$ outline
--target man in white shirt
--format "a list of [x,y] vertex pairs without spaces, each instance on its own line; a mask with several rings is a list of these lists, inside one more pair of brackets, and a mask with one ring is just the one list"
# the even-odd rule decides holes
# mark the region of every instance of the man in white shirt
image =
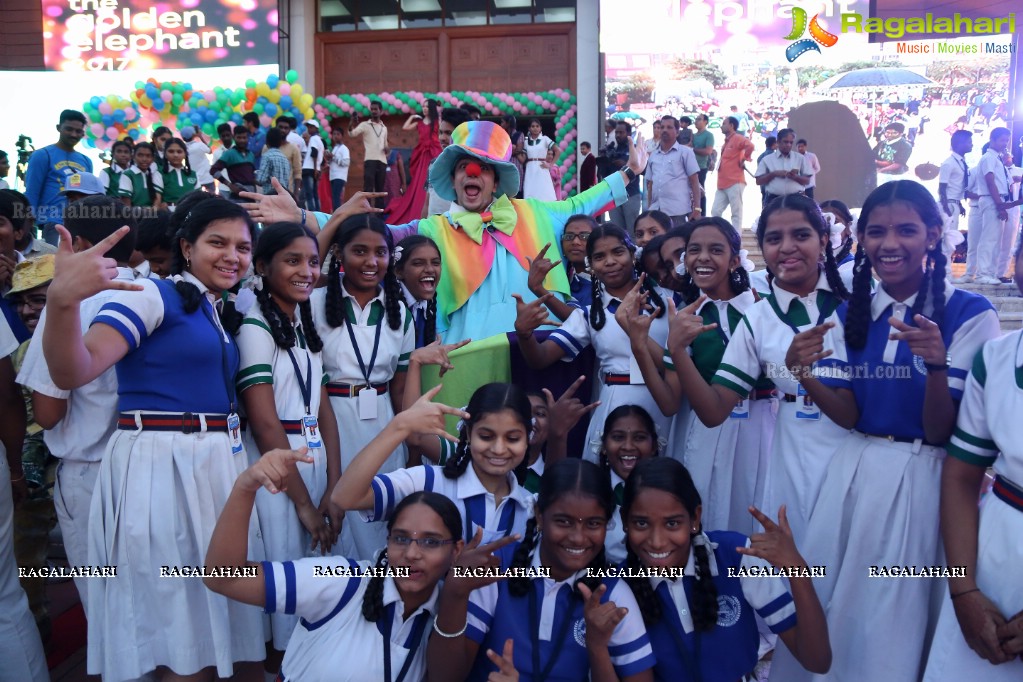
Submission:
[[[969,170],[964,156],[973,150],[972,133],[966,130],[957,130],[951,134],[951,154],[942,164],[939,171],[939,203],[944,214],[946,231],[955,231],[959,229],[959,218],[966,215],[962,202],[969,180]],[[955,282],[972,281],[973,277],[964,276]]]
[[699,167],[695,154],[692,149],[679,143],[677,137],[680,128],[678,120],[672,116],[662,117],[661,143],[649,158],[645,174],[650,202],[648,207],[652,210],[659,210],[671,216],[673,226],[677,227],[687,221],[701,217],[699,202],[702,192],[699,182]]
[[979,204],[981,212],[981,231],[976,245],[978,277],[975,281],[979,284],[1000,284],[999,276],[1003,273],[997,273],[997,248],[1001,241],[1001,236],[1008,218],[1008,206],[1011,181],[1008,169],[1004,165],[1002,157],[1008,149],[1011,133],[1007,128],[998,127],[991,130],[988,150],[982,157],[977,169],[980,176],[979,189]]
[[799,139],[796,145],[797,151],[804,156],[808,164],[811,173],[809,178],[809,182],[806,186],[804,192],[809,198],[814,198],[814,192],[816,175],[820,172],[821,168],[818,158],[815,154],[807,150],[807,141],[804,139]]
[[[349,130],[349,136],[355,138],[361,138],[364,146],[364,191],[371,192],[385,192],[385,187],[387,166],[385,150],[388,146],[387,133],[387,126],[381,121],[382,107],[381,103],[373,100],[370,105],[371,120],[359,122],[359,117],[357,113],[353,115]],[[379,197],[375,199],[376,208],[384,208],[386,204],[386,197]]]
[[319,133],[319,124],[316,120],[310,119],[303,122],[309,133],[309,141],[303,156],[302,170],[303,194],[305,205],[308,210],[319,211],[320,207],[317,185],[320,175],[320,168],[324,158],[325,147]]
[[778,132],[777,139],[777,149],[773,154],[763,157],[758,164],[756,175],[757,184],[765,187],[764,206],[777,197],[803,192],[808,183],[811,172],[805,157],[793,149],[795,138],[794,130],[786,128]]
[[191,126],[187,126],[181,129],[182,140],[186,142],[189,166],[197,175],[197,184],[210,193],[214,193],[215,189],[214,179],[210,173],[211,164],[208,155],[212,151],[203,137],[202,130]]
[[334,121],[332,125],[331,133],[332,149],[328,156],[329,160],[329,179],[331,187],[333,208],[335,210],[343,203],[344,187],[347,182],[350,164],[350,151],[343,141],[344,132],[339,121]]

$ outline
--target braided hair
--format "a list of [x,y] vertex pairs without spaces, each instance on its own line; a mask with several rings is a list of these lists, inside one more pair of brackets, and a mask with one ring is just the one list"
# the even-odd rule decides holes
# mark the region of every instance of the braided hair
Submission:
[[135,145],[133,153],[133,160],[139,150],[148,150],[154,159],[147,168],[144,175],[149,196],[149,206],[156,202],[156,189],[153,180],[153,166],[158,163],[159,156],[154,145],[148,142],[140,142]]
[[[404,276],[404,270],[416,250],[425,247],[432,247],[441,259],[440,250],[432,239],[423,235],[414,234],[404,238],[396,245],[396,249],[402,249],[401,258],[395,264],[395,272],[402,280]],[[424,335],[421,341],[423,345],[428,345],[436,339],[436,327],[437,305],[435,292],[433,297],[428,299],[426,309]],[[439,285],[440,273],[438,270],[437,282]]]
[[[614,512],[615,504],[608,477],[593,463],[576,458],[561,459],[546,470],[541,480],[535,510],[541,515],[562,496],[574,493],[594,498],[601,507],[606,521],[610,520]],[[512,568],[528,568],[531,564],[534,551],[538,551],[541,535],[537,519],[534,515],[528,522],[524,538],[515,551],[511,563]],[[593,592],[601,583],[601,578],[597,577],[596,570],[608,568],[603,540],[599,550],[588,566],[594,575],[587,575],[577,580],[573,596],[582,599],[577,586],[582,582]],[[508,579],[510,595],[520,597],[528,594],[532,579],[524,577],[513,577]]]
[[187,145],[182,139],[174,137],[167,141],[164,148],[164,153],[161,164],[161,169],[163,173],[170,173],[171,167],[167,158],[167,149],[172,145],[181,147],[184,152],[184,156],[183,163],[186,174],[193,174],[189,160]]
[[[613,224],[608,223],[599,226],[591,232],[586,244],[587,260],[591,262],[596,242],[605,237],[612,237],[618,239],[634,257],[637,248],[623,229]],[[597,331],[602,330],[606,322],[606,316],[601,297],[603,284],[595,273],[591,275],[592,289],[592,302],[589,309],[589,323]],[[644,284],[643,291],[649,295],[650,302],[654,307],[659,309],[657,317],[663,315],[666,308],[662,298],[654,287]]]
[[341,282],[341,263],[343,250],[363,229],[375,232],[383,236],[388,252],[388,262],[383,284],[385,299],[385,308],[388,325],[393,331],[401,329],[403,317],[402,312],[403,295],[395,273],[393,236],[383,221],[371,214],[363,214],[349,217],[339,226],[330,245],[337,250],[330,264],[325,301],[325,314],[327,323],[332,327],[337,328],[343,326],[345,319],[345,313]]
[[[450,534],[450,539],[457,541],[461,538],[461,515],[454,503],[446,496],[430,491],[418,491],[406,497],[396,505],[387,522],[386,526],[389,534],[405,510],[414,505],[422,505],[427,507],[439,517]],[[363,617],[370,622],[377,622],[385,613],[383,598],[384,577],[376,574],[371,579],[363,596],[362,609]],[[378,556],[375,567],[379,569],[388,567],[389,558],[385,548]],[[424,512],[417,510],[417,516]]]
[[[940,233],[943,226],[943,221],[938,207],[929,191],[917,182],[909,180],[896,180],[883,184],[872,192],[865,201],[857,225],[857,234],[862,243],[871,213],[876,208],[900,202],[910,205],[925,226]],[[862,244],[855,256],[853,291],[846,320],[845,335],[847,346],[859,350],[865,347],[871,319],[871,278],[872,264]],[[944,319],[945,299],[946,258],[939,243],[927,251],[925,267],[919,290],[911,310],[913,316],[921,314],[926,303],[930,302],[932,307],[931,320],[940,328]]]
[[639,405],[627,404],[617,407],[609,413],[604,422],[601,437],[601,449],[599,455],[600,467],[609,477],[612,470],[607,453],[607,443],[614,426],[618,420],[626,417],[633,416],[640,420],[644,428],[649,435],[653,444],[653,450],[650,456],[655,457],[659,455],[659,446],[656,426],[649,412]]
[[[307,238],[311,240],[316,251],[316,239],[314,234],[302,224],[287,222],[279,222],[266,227],[260,234],[253,256],[254,263],[265,270],[270,264],[275,254],[286,248],[298,239]],[[292,321],[274,299],[270,290],[264,279],[264,285],[256,291],[256,297],[275,343],[279,349],[293,348],[296,343],[296,331]],[[308,298],[298,303],[298,307],[303,333],[309,350],[315,354],[323,349],[323,343],[316,330],[312,317],[311,305]],[[313,272],[318,276],[318,268]]]
[[[472,430],[479,421],[488,415],[505,410],[510,410],[520,421],[527,434],[526,444],[528,450],[528,436],[532,427],[532,409],[527,394],[515,384],[501,383],[488,383],[475,390],[466,408],[471,417],[463,423],[459,431],[459,439],[454,456],[445,463],[443,469],[444,476],[449,479],[456,479],[464,474],[472,458],[469,442]],[[528,466],[525,450],[514,472],[517,480],[524,480]]]
[[[667,457],[659,457],[640,461],[626,482],[621,515],[627,529],[633,504],[644,488],[650,488],[667,492],[679,500],[692,521],[701,505],[701,498],[687,469],[677,460]],[[691,600],[691,605],[694,625],[697,631],[709,631],[716,625],[718,616],[718,592],[710,572],[709,550],[706,544],[692,542],[690,546],[696,562],[697,575]],[[662,607],[647,577],[625,577],[636,598],[645,621],[649,625],[656,623],[663,615]],[[630,544],[628,531],[626,535],[627,555],[627,566],[637,568],[641,566],[639,558]]]
[[[186,195],[190,200],[188,205],[189,209],[184,218],[173,223],[178,226],[172,245],[171,275],[179,275],[188,268],[182,249],[182,241],[194,245],[212,222],[223,220],[243,220],[253,241],[255,241],[255,227],[246,210],[239,205],[221,198],[204,192],[194,192]],[[183,280],[175,283],[175,288],[182,297],[185,313],[192,313],[198,310],[204,294],[192,283]],[[237,311],[233,301],[227,299],[219,313],[221,323],[226,331],[232,334],[237,333],[243,318],[242,314]],[[200,194],[204,197],[190,198],[192,194]],[[175,214],[181,213],[180,208]]]
[[[791,194],[778,197],[769,202],[759,219],[756,231],[758,246],[763,249],[765,235],[770,216],[781,210],[795,211],[803,214],[808,223],[824,242],[824,270],[828,284],[833,294],[845,301],[851,296],[841,280],[836,259],[830,241],[830,230],[817,204],[811,199],[802,194]],[[773,292],[774,273],[768,268],[768,283]]]
[[[717,228],[724,237],[731,250],[731,257],[737,258],[741,249],[741,239],[738,233],[730,223],[719,217],[708,217],[687,223],[682,228],[682,236],[688,245],[693,234],[698,228],[709,227]],[[737,295],[749,290],[750,286],[749,274],[741,264],[729,274],[729,285],[733,294]],[[688,270],[681,277],[684,302],[688,304],[698,299],[701,294],[700,290],[695,284]]]

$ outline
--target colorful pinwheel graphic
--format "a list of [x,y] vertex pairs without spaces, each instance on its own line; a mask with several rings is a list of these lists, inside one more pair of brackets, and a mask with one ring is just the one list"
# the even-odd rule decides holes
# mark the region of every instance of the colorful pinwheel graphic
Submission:
[[839,37],[822,28],[818,22],[819,14],[814,15],[809,24],[809,33],[811,37],[799,39],[807,30],[807,12],[800,7],[792,7],[792,28],[785,40],[796,40],[786,48],[785,53],[788,61],[793,62],[804,53],[811,51],[821,52],[818,43],[826,47],[831,47],[837,43]]

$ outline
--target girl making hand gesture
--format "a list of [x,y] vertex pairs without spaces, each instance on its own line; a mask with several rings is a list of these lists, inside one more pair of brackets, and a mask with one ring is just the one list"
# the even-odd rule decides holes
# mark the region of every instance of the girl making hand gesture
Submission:
[[499,581],[494,578],[446,581],[441,593],[434,635],[427,650],[430,668],[440,679],[482,682],[494,668],[493,659],[482,652],[499,648],[509,639],[514,640],[514,669],[529,680],[628,681],[650,680],[654,659],[632,593],[622,580],[589,575],[589,570],[606,569],[603,538],[615,504],[606,477],[595,465],[574,458],[559,461],[547,469],[541,483],[535,516],[529,521],[523,541],[500,550],[498,560],[490,559],[490,568],[549,569],[549,577],[515,577]]
[[[212,596],[192,577],[161,577],[161,567],[201,566],[214,524],[246,462],[241,436],[236,388],[239,353],[233,335],[242,320],[230,294],[250,265],[255,230],[244,209],[233,203],[211,196],[192,205],[174,240],[173,280],[116,281],[116,261],[101,256],[125,233],[120,232],[84,252],[72,255],[70,234],[63,230],[56,275],[50,287],[43,350],[55,384],[67,390],[83,386],[116,364],[120,418],[101,465],[92,503],[88,557],[90,565],[117,566],[117,578],[92,581],[89,590],[89,672],[110,679],[138,678],[154,671],[170,677],[192,675],[231,677],[236,663],[251,662],[237,671],[259,675],[264,654],[262,617],[257,609]],[[108,288],[124,289],[103,306],[83,338],[80,323],[80,302],[88,296]],[[257,522],[247,513],[238,526],[238,535],[255,543]],[[159,614],[159,627],[153,627],[153,614]]]
[[[952,432],[969,365],[984,342],[999,335],[998,319],[990,303],[981,296],[954,289],[945,282],[945,258],[940,249],[943,219],[928,189],[912,181],[892,181],[868,195],[860,215],[853,295],[839,322],[845,324],[845,348],[831,349],[820,342],[828,332],[813,328],[794,338],[786,363],[815,401],[838,423],[856,430],[845,436],[829,466],[807,530],[806,544],[813,563],[827,565],[827,576],[817,582],[836,646],[833,679],[920,679],[935,623],[933,605],[947,586],[940,576],[924,580],[870,578],[870,566],[929,566],[945,564],[939,544],[939,489],[944,447]],[[794,679],[783,657],[775,660],[774,672],[781,671],[783,679]],[[871,294],[871,270],[880,278],[881,286]],[[806,370],[815,361],[823,371],[817,379]],[[861,626],[868,618],[874,624],[869,629]]]
[[[827,626],[805,562],[795,544],[782,506],[778,524],[752,506],[748,510],[766,530],[750,537],[732,531],[703,531],[701,498],[684,466],[669,458],[655,458],[638,463],[625,486],[622,514],[626,526],[628,550],[626,569],[667,569],[683,572],[683,577],[628,577],[648,630],[656,659],[655,678],[667,682],[729,682],[747,677],[756,666],[759,639],[756,614],[782,641],[803,667],[820,674],[830,667],[831,657]],[[787,580],[763,577],[773,567],[796,573]]]
[[[210,540],[207,564],[236,568],[247,565],[256,569],[254,576],[206,578],[206,587],[233,600],[301,619],[288,643],[278,679],[310,682],[379,680],[398,682],[420,680],[426,676],[426,642],[431,632],[441,581],[463,549],[458,511],[449,499],[431,492],[419,492],[402,500],[387,524],[387,543],[373,567],[367,560],[307,558],[289,561],[255,563],[248,560],[245,527],[260,487],[276,495],[298,476],[295,465],[313,463],[303,449],[269,451],[239,477]],[[386,574],[369,577],[362,575],[372,567]]]

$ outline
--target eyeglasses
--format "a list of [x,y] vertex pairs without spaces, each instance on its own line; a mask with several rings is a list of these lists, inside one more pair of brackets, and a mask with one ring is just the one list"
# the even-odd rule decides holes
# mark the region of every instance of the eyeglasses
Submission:
[[389,544],[404,548],[410,547],[413,543],[417,543],[420,548],[425,551],[430,551],[437,550],[446,545],[452,544],[456,541],[452,539],[444,540],[431,537],[418,538],[402,535],[390,535],[387,539]]
[[588,239],[590,233],[569,233],[565,232],[561,237],[562,241],[569,242],[576,240],[580,241],[585,243]]
[[45,307],[47,300],[47,296],[27,296],[29,297],[15,298],[15,305],[21,307],[28,307],[39,311]]

